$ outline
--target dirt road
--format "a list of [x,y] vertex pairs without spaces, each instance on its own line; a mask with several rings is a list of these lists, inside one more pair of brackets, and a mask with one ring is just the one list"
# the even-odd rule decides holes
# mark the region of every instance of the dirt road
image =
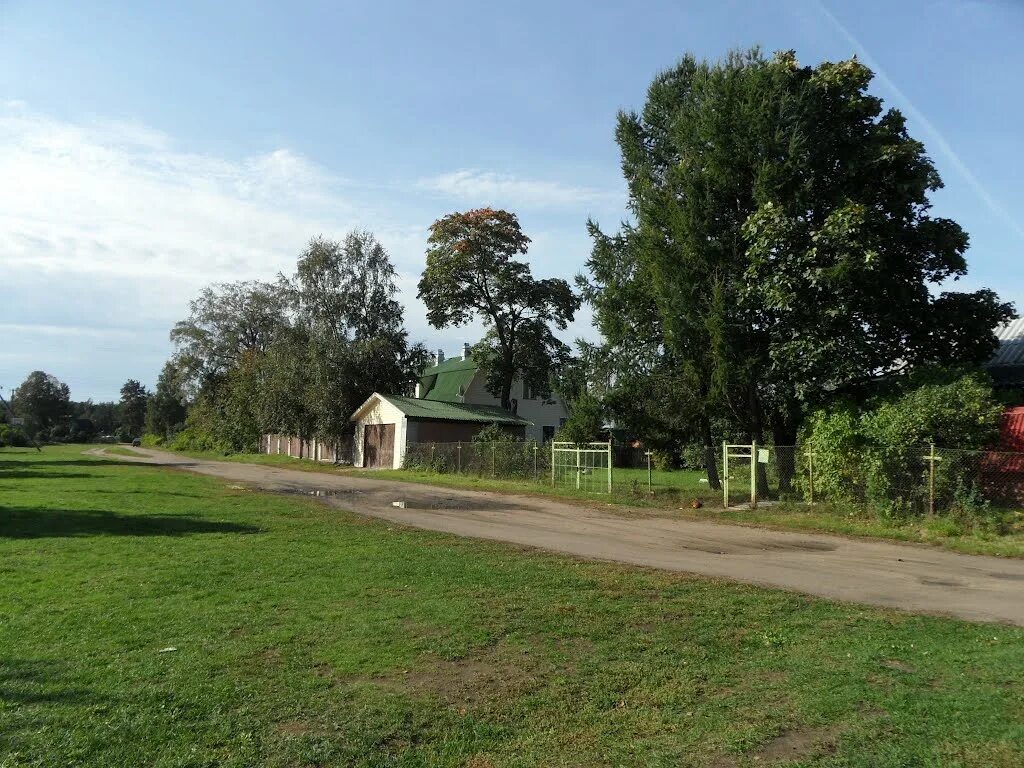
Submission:
[[[140,460],[213,476],[271,491],[322,494],[324,501],[350,511],[411,526],[479,538],[505,541],[567,554],[711,576],[791,590],[828,598],[979,621],[1003,622],[1024,626],[1024,560],[964,555],[925,547],[813,534],[788,533],[735,525],[651,517],[635,518],[593,508],[532,497],[459,490],[339,474],[317,473],[260,465],[192,459],[164,452],[140,449]],[[404,501],[404,509],[392,504]]]

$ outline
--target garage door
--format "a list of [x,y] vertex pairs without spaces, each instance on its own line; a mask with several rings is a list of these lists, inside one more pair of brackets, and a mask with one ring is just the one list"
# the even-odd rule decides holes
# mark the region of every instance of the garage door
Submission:
[[364,426],[364,444],[363,448],[364,468],[380,467],[391,468],[393,463],[395,424],[374,424]]

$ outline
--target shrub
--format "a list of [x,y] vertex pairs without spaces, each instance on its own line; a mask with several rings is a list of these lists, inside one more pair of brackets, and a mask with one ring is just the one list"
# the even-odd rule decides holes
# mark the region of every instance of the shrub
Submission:
[[569,416],[565,424],[560,427],[556,437],[557,441],[573,443],[579,445],[597,440],[603,428],[603,409],[600,402],[590,394],[582,394],[572,406]]
[[26,434],[20,428],[4,423],[0,423],[0,447],[29,447],[31,443]]
[[163,446],[167,439],[162,435],[151,433],[145,433],[141,438],[141,444],[145,447],[159,447]]
[[[980,454],[974,452],[989,446],[997,437],[1002,408],[985,378],[977,374],[958,375],[927,370],[906,380],[896,392],[877,399],[862,413],[847,404],[815,413],[807,420],[803,444],[813,455],[815,497],[837,502],[864,501],[880,516],[902,519],[928,510],[930,473],[925,456],[929,445],[962,449],[962,453],[949,451],[935,467],[936,511],[984,522],[990,519],[978,487]],[[807,492],[807,471],[800,473],[800,487]],[[806,465],[806,450],[799,459]]]
[[514,434],[495,423],[486,426],[473,436],[472,442],[477,443],[508,442],[520,442],[519,438]]

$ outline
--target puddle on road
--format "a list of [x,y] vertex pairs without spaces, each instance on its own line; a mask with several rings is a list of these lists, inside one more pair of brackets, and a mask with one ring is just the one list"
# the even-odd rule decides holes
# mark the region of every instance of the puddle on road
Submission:
[[480,504],[473,505],[459,502],[451,498],[446,499],[425,501],[421,500],[397,500],[391,502],[391,506],[398,508],[405,509],[438,510],[467,510],[480,508]]
[[259,488],[260,491],[291,495],[296,495],[312,497],[332,497],[352,495],[359,492],[352,489],[317,489],[286,487],[278,488]]

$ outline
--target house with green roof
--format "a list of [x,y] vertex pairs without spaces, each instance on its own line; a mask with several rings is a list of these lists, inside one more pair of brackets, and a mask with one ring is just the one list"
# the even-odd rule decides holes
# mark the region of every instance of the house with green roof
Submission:
[[566,407],[556,395],[541,399],[519,380],[513,383],[513,408],[509,411],[502,409],[498,398],[487,391],[483,375],[472,358],[468,343],[461,356],[445,360],[442,350],[436,353],[433,365],[424,370],[417,384],[414,397],[375,393],[356,410],[350,419],[355,423],[354,446],[354,464],[363,467],[401,467],[407,445],[414,443],[447,443],[471,440],[484,427],[495,424],[523,439],[550,440],[567,416]]

